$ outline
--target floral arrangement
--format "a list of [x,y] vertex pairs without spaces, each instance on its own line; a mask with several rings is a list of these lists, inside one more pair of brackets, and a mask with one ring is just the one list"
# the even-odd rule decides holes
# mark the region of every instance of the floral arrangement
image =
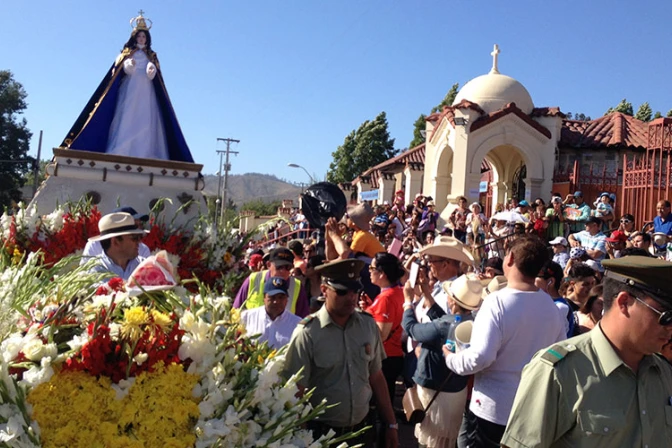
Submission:
[[[184,279],[197,278],[208,287],[231,295],[243,282],[246,272],[242,263],[249,238],[240,238],[227,228],[216,231],[207,216],[201,216],[193,223],[193,228],[176,227],[173,219],[168,222],[161,212],[161,200],[150,213],[149,233],[143,241],[153,253],[166,250],[177,269],[178,276]],[[102,216],[97,207],[88,202],[62,204],[49,214],[41,215],[35,206],[20,204],[18,209],[10,215],[6,210],[0,217],[0,255],[12,260],[15,265],[25,259],[24,255],[37,252],[43,253],[43,262],[50,266],[69,255],[80,255],[90,237],[98,235],[98,222]],[[187,288],[193,288],[193,284],[188,284]]]
[[49,268],[31,253],[20,267],[0,260],[0,268],[15,273],[19,278],[0,278],[0,288],[15,287],[15,295],[0,297],[3,308],[13,310],[14,319],[0,345],[0,447],[225,447],[318,447],[340,444],[349,437],[334,438],[328,435],[317,440],[302,425],[326,410],[326,402],[314,407],[309,402],[312,390],[298,398],[297,375],[285,380],[280,376],[285,356],[245,335],[238,310],[232,309],[230,298],[213,293],[203,282],[195,281],[198,293],[191,293],[182,287],[132,296],[121,278],[102,283],[99,275],[87,273],[87,266],[72,267],[71,259],[64,259]]

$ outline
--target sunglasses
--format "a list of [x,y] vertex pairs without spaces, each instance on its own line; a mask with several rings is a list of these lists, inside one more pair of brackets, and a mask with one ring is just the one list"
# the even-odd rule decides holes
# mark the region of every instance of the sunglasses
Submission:
[[662,312],[651,306],[639,298],[635,296],[633,296],[637,301],[641,303],[654,312],[659,315],[658,323],[662,326],[667,326],[672,325],[672,310],[669,310]]
[[284,270],[289,271],[291,270],[291,266],[287,265],[282,265],[280,266],[274,265],[276,270]]
[[622,219],[621,218],[620,223],[624,224],[628,224],[633,222],[632,221],[628,219]]
[[333,290],[336,294],[338,296],[345,296],[351,293],[354,293],[359,294],[361,290],[357,289],[358,290],[349,290],[351,289],[345,290],[337,289],[330,286],[329,285],[329,289]]

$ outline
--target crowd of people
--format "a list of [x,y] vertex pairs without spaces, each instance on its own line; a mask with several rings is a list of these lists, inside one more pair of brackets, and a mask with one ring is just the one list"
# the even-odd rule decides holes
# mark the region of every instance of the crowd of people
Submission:
[[[266,250],[251,243],[247,258],[250,273],[235,297],[234,306],[239,308],[248,333],[276,348],[287,346],[286,377],[301,371],[300,388],[316,390],[313,400],[326,399],[335,406],[307,426],[318,435],[334,430],[338,435],[374,426],[354,440],[369,446],[397,446],[397,423],[406,418],[393,404],[398,391],[416,399],[426,416],[413,428],[420,447],[666,446],[672,438],[672,367],[672,291],[667,280],[672,274],[672,264],[667,259],[667,240],[672,233],[672,218],[669,201],[659,201],[650,232],[638,232],[630,214],[615,220],[611,197],[602,194],[593,209],[578,192],[563,199],[553,195],[547,208],[543,201],[514,203],[488,219],[479,205],[460,198],[454,211],[443,221],[430,198],[418,197],[412,206],[404,206],[399,194],[393,203],[373,208],[366,203],[350,207],[342,220],[330,218],[324,229]],[[101,218],[101,240],[107,241],[98,256],[106,269],[126,249],[141,245],[140,217],[117,211],[113,220]]]

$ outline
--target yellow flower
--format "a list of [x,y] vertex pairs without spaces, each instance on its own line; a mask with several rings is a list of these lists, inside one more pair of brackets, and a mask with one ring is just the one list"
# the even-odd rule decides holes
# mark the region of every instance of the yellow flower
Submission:
[[223,256],[223,260],[226,265],[229,265],[231,262],[233,258],[233,256],[229,251],[225,252]]
[[15,265],[21,264],[20,263],[23,255],[22,253],[16,246],[13,251],[11,263]]
[[66,446],[70,448],[144,448],[185,447],[194,446],[196,439],[194,426],[200,415],[198,400],[194,399],[191,392],[198,381],[198,376],[186,373],[181,365],[173,364],[166,367],[158,363],[154,372],[144,372],[139,375],[124,400],[117,400],[109,379],[104,377],[98,379],[83,372],[59,372],[47,383],[40,384],[30,392],[27,400],[33,407],[32,417],[40,424],[42,445],[46,448]]
[[132,307],[124,311],[124,320],[121,326],[121,335],[133,341],[138,340],[142,335],[143,331],[142,326],[148,323],[148,313],[141,307]]
[[162,313],[157,310],[151,310],[151,315],[153,319],[154,324],[160,327],[163,332],[167,331],[171,328],[172,321],[169,315]]
[[240,322],[240,317],[241,313],[240,309],[236,308],[232,308],[230,314],[231,322],[235,323]]

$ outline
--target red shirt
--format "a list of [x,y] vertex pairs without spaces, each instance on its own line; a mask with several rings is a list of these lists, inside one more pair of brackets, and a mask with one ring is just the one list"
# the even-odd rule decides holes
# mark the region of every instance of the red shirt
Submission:
[[385,352],[388,357],[399,357],[403,356],[403,352],[401,342],[402,331],[401,324],[403,313],[403,308],[404,298],[402,286],[396,286],[384,290],[377,296],[373,303],[366,311],[371,314],[376,322],[392,324],[390,332],[387,339],[383,343]]

